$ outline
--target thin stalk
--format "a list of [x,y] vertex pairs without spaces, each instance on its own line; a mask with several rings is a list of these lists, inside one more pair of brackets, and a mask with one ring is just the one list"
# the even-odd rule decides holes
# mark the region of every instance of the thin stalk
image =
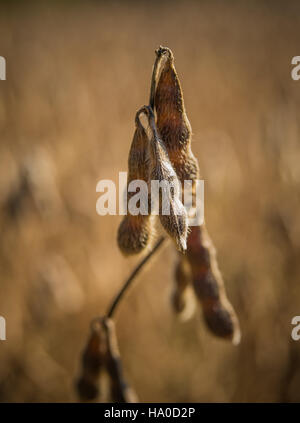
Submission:
[[165,239],[164,237],[161,237],[156,243],[153,248],[140,262],[134,269],[131,274],[125,282],[120,290],[116,296],[113,300],[110,306],[106,315],[107,317],[112,318],[118,305],[122,299],[124,295],[136,277],[140,272],[143,267],[160,247],[163,243]]

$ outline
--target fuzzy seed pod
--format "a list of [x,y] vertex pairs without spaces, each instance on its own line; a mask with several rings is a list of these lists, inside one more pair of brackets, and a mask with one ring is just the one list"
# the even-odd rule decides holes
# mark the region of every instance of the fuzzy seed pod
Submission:
[[[151,239],[152,226],[151,223],[150,212],[146,215],[139,214],[137,215],[131,215],[128,209],[128,214],[123,219],[119,227],[118,234],[118,244],[121,251],[124,255],[128,255],[137,254],[143,251],[149,243]],[[145,130],[140,121],[139,116],[143,110],[143,108],[137,112],[135,121],[136,127],[128,158],[128,172],[127,189],[131,181],[137,180],[141,180],[147,183],[149,170],[147,160],[148,138]],[[127,198],[127,204],[134,194],[135,193],[129,192]]]
[[106,335],[101,323],[95,321],[92,325],[90,336],[82,356],[82,372],[77,382],[77,389],[80,399],[85,400],[91,400],[96,399],[99,394],[99,379],[101,370],[105,365],[107,349],[106,344]]
[[157,127],[168,153],[171,162],[182,185],[185,180],[196,180],[199,172],[198,167],[198,163],[191,150],[191,139],[192,133],[191,126],[186,114],[181,86],[174,64],[174,59],[173,54],[170,49],[161,46],[156,52],[157,55],[162,57],[160,70],[160,74],[155,93],[155,98],[154,102],[157,115]]
[[185,252],[187,247],[186,242],[187,235],[188,231],[187,216],[185,209],[183,208],[183,215],[176,214],[174,209],[179,207],[172,204],[172,200],[170,198],[170,215],[161,215],[159,216],[161,224],[170,237],[175,241],[178,249],[181,253]]
[[196,296],[201,303],[206,324],[211,331],[217,336],[229,339],[236,345],[240,342],[240,334],[239,323],[235,312],[226,295],[223,279],[218,267],[215,249],[205,227],[193,226],[188,237],[187,244],[187,251],[186,256],[191,268],[193,285]]
[[130,386],[129,386],[124,378],[122,364],[120,356],[116,334],[115,330],[115,326],[113,320],[107,318],[104,322],[105,327],[107,335],[107,344],[108,348],[107,355],[107,370],[110,377],[111,395],[111,400],[114,402],[122,402],[129,403],[138,402],[138,399],[135,393]]
[[77,384],[77,389],[80,399],[85,400],[95,400],[99,394],[99,384],[101,380],[102,373],[105,372],[108,374],[110,383],[110,399],[114,402],[138,402],[137,398],[133,390],[129,387],[124,378],[122,369],[122,365],[119,352],[114,322],[109,317],[104,317],[93,321],[91,328],[91,334],[82,357],[82,372]]
[[133,216],[128,214],[128,215],[124,217],[119,227],[118,232],[118,244],[121,251],[124,255],[128,255],[137,254],[143,251],[147,246],[151,238],[151,217],[142,215]]
[[152,109],[148,106],[148,113],[149,125],[151,133],[151,137],[149,149],[150,151],[150,169],[151,193],[152,201],[154,195],[152,181],[158,181],[161,187],[159,191],[159,219],[164,229],[175,242],[179,251],[184,252],[186,249],[186,243],[188,227],[187,220],[187,213],[180,199],[180,184],[175,171],[170,161],[165,147],[157,131]]

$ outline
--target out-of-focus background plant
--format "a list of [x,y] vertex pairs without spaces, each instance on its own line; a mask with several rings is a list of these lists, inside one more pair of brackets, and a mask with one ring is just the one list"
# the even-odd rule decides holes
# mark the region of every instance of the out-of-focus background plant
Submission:
[[140,401],[300,401],[300,344],[291,339],[291,318],[300,314],[300,221],[299,216],[300,194],[300,83],[291,79],[291,57],[299,55],[300,7],[297,1],[213,1],[196,2],[40,2],[2,2],[0,18],[0,54],[7,60],[7,81],[0,82],[0,313],[7,320],[7,341],[0,342],[0,401],[76,401],[73,385],[78,369],[78,360],[91,318],[104,313],[112,297],[138,261],[136,257],[124,259],[117,248],[116,236],[121,217],[96,215],[96,184],[99,179],[118,180],[118,172],[127,168],[127,155],[134,128],[133,112],[147,101],[154,48],[167,44],[176,56],[176,67],[183,87],[187,112],[193,128],[193,150],[200,163],[201,176],[205,179],[205,220],[216,247],[228,294],[239,316],[242,332],[242,343],[235,347],[209,334],[199,314],[186,323],[179,323],[172,313],[169,301],[175,256],[174,249],[166,246],[139,277],[138,290],[132,290],[117,312],[117,331],[126,375],[139,394]]

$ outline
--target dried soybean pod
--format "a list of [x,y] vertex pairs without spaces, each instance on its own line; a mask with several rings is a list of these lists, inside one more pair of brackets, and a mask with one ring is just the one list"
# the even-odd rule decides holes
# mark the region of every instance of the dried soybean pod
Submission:
[[[150,149],[150,181],[158,181],[161,187],[159,191],[159,219],[164,229],[175,242],[179,251],[184,252],[186,249],[186,243],[188,227],[186,211],[180,199],[180,184],[175,171],[170,161],[164,144],[158,134],[152,109],[148,107],[149,128],[151,132]],[[153,197],[154,193],[151,184],[151,196]]]
[[159,74],[160,66],[163,55],[164,54],[168,52],[168,49],[163,48],[165,47],[160,46],[157,50],[155,50],[156,55],[156,59],[153,67],[151,83],[150,92],[149,105],[154,111],[155,94],[158,76]]
[[141,253],[148,245],[151,239],[151,220],[150,216],[138,215],[137,216],[127,215],[123,219],[119,227],[118,232],[118,244],[121,251],[124,255],[129,255]]
[[135,121],[136,128],[132,143],[130,149],[128,160],[128,183],[136,179],[140,179],[147,182],[148,178],[147,152],[148,146],[148,137],[146,131],[143,126],[140,120],[140,115],[145,112],[145,106],[144,106],[136,112]]
[[[124,255],[137,254],[144,250],[149,243],[151,238],[152,229],[150,212],[148,215],[137,214],[139,215],[133,215],[127,210],[128,214],[124,217],[119,227],[117,236],[119,248]],[[148,138],[145,130],[140,121],[139,117],[145,108],[141,108],[136,114],[135,123],[136,127],[128,158],[128,168],[127,189],[131,181],[138,180],[148,182],[148,172],[149,172],[147,160],[148,155],[147,151],[148,147]],[[136,193],[128,192],[127,201]]]
[[187,242],[187,251],[186,255],[191,267],[193,284],[196,296],[202,304],[204,318],[209,329],[217,336],[229,339],[235,344],[240,343],[240,331],[238,319],[232,306],[227,298],[224,285],[223,279],[218,267],[215,249],[204,225],[191,227]]
[[183,254],[186,250],[186,241],[188,230],[187,216],[184,208],[181,215],[176,212],[174,206],[170,199],[170,214],[166,215],[161,214],[159,217],[162,225],[165,230],[168,234],[175,242],[179,251]]
[[135,393],[132,389],[127,383],[124,378],[122,364],[120,356],[115,327],[113,320],[109,318],[105,318],[103,322],[106,331],[107,337],[107,366],[106,368],[110,378],[111,394],[111,400],[114,402],[122,402],[129,403],[138,402],[138,399]]
[[199,172],[197,159],[194,156],[191,149],[191,143],[192,133],[191,126],[186,113],[184,104],[182,88],[174,65],[174,57],[172,51],[166,47],[160,47],[156,52],[157,55],[163,55],[164,61],[160,60],[160,74],[155,93],[155,106],[157,117],[157,128],[165,145],[171,162],[182,184],[187,180],[196,181]]
[[107,344],[105,331],[104,330],[101,321],[95,320],[91,326],[91,333],[82,355],[82,365],[81,374],[76,384],[79,397],[83,400],[94,400],[99,394],[99,380],[101,371],[105,366],[107,349],[106,344]]

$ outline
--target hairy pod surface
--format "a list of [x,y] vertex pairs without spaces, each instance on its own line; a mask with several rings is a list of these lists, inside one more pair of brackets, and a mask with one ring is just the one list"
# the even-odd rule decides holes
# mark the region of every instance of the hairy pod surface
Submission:
[[136,216],[128,215],[123,218],[120,224],[118,231],[118,244],[121,251],[125,256],[128,255],[138,254],[142,252],[148,245],[151,238],[152,229],[151,220],[150,216],[138,215]]
[[[160,187],[158,200],[159,206],[159,218],[163,227],[168,234],[175,242],[179,251],[184,252],[186,249],[186,243],[188,227],[188,222],[187,213],[181,201],[180,194],[180,183],[176,173],[171,163],[166,149],[163,142],[158,134],[152,110],[149,107],[149,124],[151,131],[151,138],[149,146],[150,154],[150,181],[158,181]],[[154,193],[151,184],[151,196],[153,200]]]
[[155,52],[163,56],[159,78],[156,89],[155,96],[155,106],[157,117],[157,127],[160,134],[165,145],[171,162],[175,169],[179,179],[183,183],[184,180],[190,180],[194,181],[198,176],[198,163],[191,150],[191,145],[192,129],[185,110],[182,88],[174,65],[174,56],[170,49],[162,47]]
[[205,227],[206,226],[195,226],[191,228],[187,243],[187,252],[186,256],[191,266],[192,280],[196,296],[202,305],[203,313],[205,321],[209,329],[217,336],[229,339],[235,344],[240,343],[240,332],[238,319],[233,308],[226,295],[223,279],[218,267],[215,250]]
[[[133,215],[127,210],[128,214],[124,217],[119,226],[117,238],[119,248],[124,255],[131,255],[141,253],[147,246],[151,239],[151,232],[152,228],[150,216],[150,212],[146,215]],[[130,183],[135,180],[141,180],[148,183],[149,174],[148,161],[148,138],[145,130],[140,121],[139,116],[141,109],[137,112],[135,121],[136,127],[128,158],[128,167],[127,190]],[[130,199],[135,194],[132,192],[128,192],[127,199],[127,207]]]

